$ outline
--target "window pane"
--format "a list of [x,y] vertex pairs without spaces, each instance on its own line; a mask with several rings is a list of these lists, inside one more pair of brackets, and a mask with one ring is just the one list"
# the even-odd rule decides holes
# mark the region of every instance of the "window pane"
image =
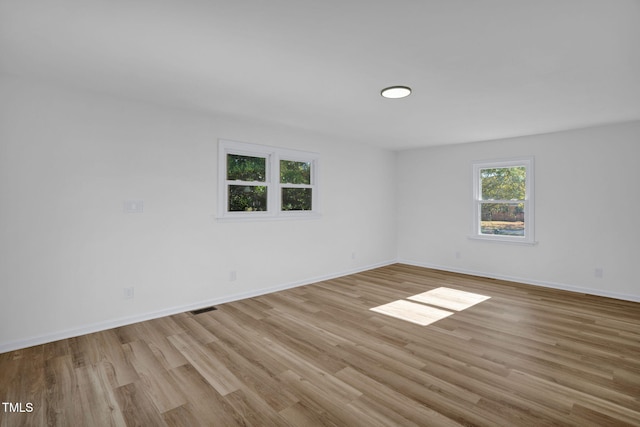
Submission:
[[267,186],[242,186],[230,185],[228,188],[228,212],[249,211],[267,211]]
[[509,204],[505,203],[483,203],[481,206],[481,234],[500,235],[525,236],[524,208],[524,204],[520,203]]
[[251,182],[256,181],[261,182],[265,182],[266,172],[266,158],[260,157],[245,156],[232,154],[227,154],[227,180],[238,180]]
[[312,210],[312,188],[282,188],[282,211],[297,211]]
[[524,200],[526,189],[526,167],[520,166],[517,167],[480,169],[481,200]]
[[297,184],[311,184],[311,162],[301,162],[297,161],[281,160],[280,163],[280,183]]

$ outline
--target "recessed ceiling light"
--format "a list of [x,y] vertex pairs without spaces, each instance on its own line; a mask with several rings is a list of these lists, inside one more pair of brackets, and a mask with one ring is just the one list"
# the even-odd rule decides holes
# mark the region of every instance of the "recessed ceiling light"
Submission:
[[381,91],[381,95],[386,98],[395,99],[407,97],[411,94],[411,88],[404,86],[392,86],[386,88]]

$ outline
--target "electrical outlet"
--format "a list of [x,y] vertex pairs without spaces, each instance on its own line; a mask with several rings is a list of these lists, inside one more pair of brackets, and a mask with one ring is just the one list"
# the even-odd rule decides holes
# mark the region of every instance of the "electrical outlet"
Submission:
[[134,287],[128,287],[123,289],[123,298],[126,299],[133,299],[134,297]]
[[597,278],[603,278],[604,270],[602,267],[597,267],[599,268],[595,268],[594,272],[594,276]]
[[236,281],[237,277],[237,273],[234,269],[234,271],[230,271],[229,278],[230,281]]
[[455,251],[455,258],[457,259],[461,259],[461,252],[459,251]]

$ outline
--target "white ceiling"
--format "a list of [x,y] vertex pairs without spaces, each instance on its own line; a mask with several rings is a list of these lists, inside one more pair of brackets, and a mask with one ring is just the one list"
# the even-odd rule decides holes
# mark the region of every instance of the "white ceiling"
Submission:
[[[640,0],[324,0],[0,0],[0,71],[152,102],[288,125],[331,136],[396,149],[495,139],[640,119]],[[410,85],[414,94],[402,100],[385,100],[378,94],[383,87],[395,84]]]

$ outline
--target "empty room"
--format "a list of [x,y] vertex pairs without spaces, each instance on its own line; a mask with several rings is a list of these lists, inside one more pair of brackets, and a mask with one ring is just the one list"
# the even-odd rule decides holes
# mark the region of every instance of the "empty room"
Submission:
[[640,3],[636,0],[500,0],[300,1],[0,0],[0,426],[640,426],[640,166]]

